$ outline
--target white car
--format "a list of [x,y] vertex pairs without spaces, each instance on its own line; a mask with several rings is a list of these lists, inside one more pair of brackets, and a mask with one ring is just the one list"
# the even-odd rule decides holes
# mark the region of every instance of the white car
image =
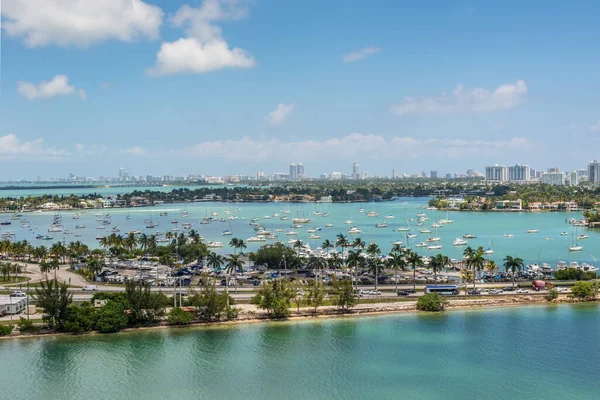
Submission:
[[12,297],[17,297],[21,298],[23,297],[27,297],[27,294],[25,292],[19,291],[13,291],[13,293],[9,296]]
[[380,296],[382,293],[379,291],[373,290],[369,292],[369,295],[373,295]]
[[503,293],[503,290],[495,289],[491,289],[488,293],[492,295],[499,294]]
[[362,289],[359,291],[360,296],[361,295],[369,295],[371,291]]
[[96,285],[87,285],[82,288],[83,291],[96,291],[98,290],[98,286]]
[[556,287],[555,289],[559,292],[567,292],[568,290],[567,288],[563,287]]
[[516,293],[521,294],[525,294],[529,293],[529,291],[525,289],[518,289],[516,292]]

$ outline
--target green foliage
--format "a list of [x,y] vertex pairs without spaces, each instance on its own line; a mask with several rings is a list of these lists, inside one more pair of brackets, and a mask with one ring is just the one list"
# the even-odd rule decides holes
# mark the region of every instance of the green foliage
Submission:
[[136,282],[130,280],[126,282],[125,296],[130,312],[130,322],[133,324],[139,324],[155,322],[164,315],[166,305],[168,298],[161,293],[151,293],[151,287],[148,283],[140,282]]
[[342,311],[346,312],[352,307],[358,303],[358,299],[354,292],[351,281],[347,279],[342,279],[340,280],[336,279],[333,281],[332,298],[332,303],[338,307]]
[[418,299],[416,306],[418,310],[425,311],[443,311],[447,303],[446,299],[438,293],[433,293],[425,294]]
[[40,331],[40,327],[32,322],[31,320],[26,319],[22,317],[21,316],[18,322],[17,323],[18,328],[19,326],[19,331],[22,333],[36,333]]
[[252,303],[257,305],[258,307],[267,311],[267,315],[272,318],[287,318],[290,314],[291,300],[294,294],[288,282],[283,280],[275,280],[264,284],[256,295],[252,299]]
[[92,306],[91,304],[86,302],[80,305],[75,305],[73,304],[68,307],[65,319],[62,326],[61,330],[65,332],[80,333],[91,331],[95,329],[98,315],[97,309]]
[[40,287],[36,289],[36,293],[34,297],[38,306],[44,309],[44,314],[43,319],[52,329],[59,329],[62,327],[62,323],[66,317],[69,304],[72,302],[72,293],[68,293],[68,288],[66,284],[60,283],[55,280],[50,280],[52,281],[40,282]]
[[[228,320],[233,318],[229,318],[231,312],[230,307],[227,306],[228,294],[224,292],[220,294],[217,291],[213,286],[206,286],[201,292],[193,294],[189,299],[189,304],[197,308],[200,316],[204,319],[210,322],[214,319],[220,319],[224,312]],[[229,304],[231,305],[235,303],[233,298],[229,296]]]
[[555,271],[554,276],[556,280],[569,280],[586,281],[594,279],[597,277],[595,272],[589,271],[583,271],[579,269],[575,268],[567,268],[563,270],[559,270]]
[[111,292],[95,292],[92,298],[92,303],[96,300],[104,300],[111,301],[122,304],[124,308],[125,308],[127,304],[127,300],[125,296],[125,293],[121,292],[109,293]]
[[185,311],[179,307],[174,307],[170,312],[167,318],[167,322],[171,325],[185,325],[189,324],[193,321],[194,317],[193,315]]
[[558,298],[559,294],[558,290],[554,289],[550,289],[547,294],[546,293],[545,299],[550,302],[555,300]]
[[578,298],[584,300],[589,300],[593,299],[596,295],[597,291],[597,284],[594,282],[587,282],[581,281],[575,283],[571,289],[571,293],[573,297]]
[[325,289],[323,285],[315,281],[309,281],[309,285],[305,294],[305,301],[308,306],[313,307],[313,312],[316,314],[319,306],[323,305],[325,297]]
[[11,325],[0,325],[0,336],[6,336],[11,334],[13,330],[13,326]]
[[285,263],[289,268],[292,266],[298,264],[293,261],[297,258],[297,256],[294,251],[288,247],[280,243],[275,243],[277,244],[263,246],[254,253],[254,261],[255,265],[260,265],[265,266],[270,269],[282,269],[284,265],[284,255],[285,257]]
[[128,318],[124,311],[122,304],[112,301],[108,301],[98,312],[96,324],[96,329],[102,333],[108,333],[117,332],[127,327],[128,322]]

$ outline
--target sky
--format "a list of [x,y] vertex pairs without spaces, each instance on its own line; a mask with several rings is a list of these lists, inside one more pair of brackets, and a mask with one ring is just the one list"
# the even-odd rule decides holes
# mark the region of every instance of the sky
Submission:
[[482,171],[486,165],[523,163],[539,169],[556,166],[564,170],[584,168],[590,160],[600,158],[600,1],[436,1],[202,0],[3,0],[1,12],[0,180],[75,175],[85,176],[116,175],[121,166],[134,175],[192,174],[215,175],[287,172],[289,163],[302,162],[309,177],[335,171],[350,173],[354,161],[371,174],[390,175],[392,170],[416,174],[421,171],[462,172],[469,168]]

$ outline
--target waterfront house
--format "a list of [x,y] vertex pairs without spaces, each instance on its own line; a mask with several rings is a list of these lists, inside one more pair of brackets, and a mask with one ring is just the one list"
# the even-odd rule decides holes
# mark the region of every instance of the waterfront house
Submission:
[[517,199],[519,200],[503,200],[495,201],[495,209],[498,210],[522,210],[523,203],[521,199]]

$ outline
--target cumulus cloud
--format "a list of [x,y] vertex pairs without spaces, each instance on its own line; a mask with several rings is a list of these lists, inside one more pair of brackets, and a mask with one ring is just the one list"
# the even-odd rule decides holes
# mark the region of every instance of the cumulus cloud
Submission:
[[278,104],[275,110],[267,114],[265,118],[266,123],[272,126],[279,126],[283,124],[290,115],[294,112],[295,106],[294,104]]
[[126,42],[130,42],[140,38],[156,39],[159,35],[159,28],[162,23],[163,13],[159,7],[148,4],[141,0],[16,0],[2,0],[2,12],[3,28],[9,36],[22,38],[28,47],[37,47],[50,45],[87,47],[92,44],[112,39]]
[[76,87],[69,84],[68,77],[64,75],[56,75],[49,81],[43,81],[36,85],[36,84],[28,82],[20,81],[17,82],[17,92],[26,98],[31,101],[37,99],[51,98],[56,96],[77,94],[82,100],[86,100],[87,98],[86,92],[82,89],[77,89]]
[[200,7],[194,8],[184,4],[171,19],[171,23],[176,27],[183,28],[187,36],[171,42],[163,42],[157,54],[155,66],[147,71],[149,75],[154,76],[170,75],[184,73],[204,73],[225,68],[249,68],[255,66],[255,60],[246,50],[236,47],[231,48],[222,35],[221,29],[213,22],[228,20],[237,20],[244,17],[249,13],[244,1],[236,0],[205,0]]
[[595,124],[591,125],[589,129],[594,132],[600,132],[600,120],[598,120]]
[[347,160],[352,158],[383,160],[397,160],[400,153],[407,159],[430,158],[432,153],[442,157],[457,159],[463,158],[465,154],[474,154],[479,158],[494,157],[510,152],[525,151],[531,152],[535,147],[533,142],[528,139],[520,138],[514,138],[504,141],[498,141],[447,139],[418,139],[408,136],[401,136],[386,138],[380,135],[354,133],[343,137],[327,139],[323,141],[315,140],[307,140],[291,142],[286,142],[279,139],[259,140],[247,136],[237,140],[227,140],[203,142],[184,150],[190,156],[214,159],[224,159],[232,161],[274,161],[287,162],[292,153],[296,159],[309,160]]
[[358,61],[363,59],[369,56],[379,53],[381,50],[381,48],[375,47],[366,47],[359,50],[354,51],[343,56],[343,60],[345,63]]
[[490,90],[482,88],[466,88],[462,85],[458,85],[450,94],[443,93],[439,96],[427,97],[418,99],[410,97],[405,98],[401,103],[391,105],[391,112],[400,116],[415,114],[439,114],[488,112],[511,109],[520,105],[525,101],[528,91],[527,87],[524,80],[519,80],[514,83],[505,84],[498,86],[495,90]]
[[52,161],[61,159],[69,154],[66,151],[51,147],[45,145],[44,139],[40,138],[32,141],[23,142],[14,134],[11,133],[0,137],[0,160],[6,161],[21,158],[29,159],[33,158]]

